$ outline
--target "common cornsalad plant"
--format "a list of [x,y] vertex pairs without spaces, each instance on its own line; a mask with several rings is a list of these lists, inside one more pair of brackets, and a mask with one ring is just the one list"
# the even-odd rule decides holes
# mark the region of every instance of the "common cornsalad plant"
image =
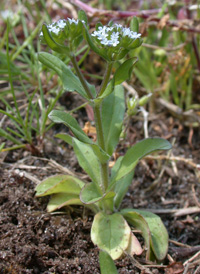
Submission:
[[[66,112],[54,109],[48,116],[54,123],[64,123],[74,135],[64,134],[55,135],[72,146],[80,165],[89,176],[91,182],[85,182],[73,176],[65,175],[56,175],[42,181],[36,188],[36,197],[51,195],[47,210],[51,212],[67,205],[82,205],[91,209],[95,214],[91,230],[91,238],[93,242],[100,250],[100,265],[102,273],[118,273],[113,261],[126,254],[133,255],[140,255],[143,251],[139,242],[131,230],[130,224],[140,230],[145,241],[146,259],[162,261],[165,257],[168,249],[168,233],[160,218],[151,212],[137,209],[120,209],[121,203],[132,181],[135,167],[140,159],[152,152],[160,150],[167,150],[171,148],[170,142],[160,138],[146,138],[128,149],[124,156],[117,159],[113,167],[109,169],[109,162],[120,139],[125,111],[125,102],[122,82],[130,78],[132,70],[137,58],[124,59],[128,53],[142,44],[141,36],[138,32],[138,23],[136,18],[131,19],[130,28],[111,22],[106,26],[97,23],[96,30],[90,33],[85,13],[80,10],[77,20],[68,18],[49,25],[43,25],[40,37],[53,51],[66,55],[70,58],[76,75],[72,71],[70,67],[54,55],[44,52],[39,53],[39,61],[53,70],[59,75],[66,90],[80,94],[93,108],[97,138],[95,142],[87,136],[78,123],[76,119]],[[75,54],[83,39],[85,40],[93,51],[104,59],[107,65],[104,77],[99,90],[86,81],[76,61]],[[121,64],[116,70],[112,78],[111,76],[112,68],[119,59]],[[128,105],[129,109],[136,107],[136,103]]]

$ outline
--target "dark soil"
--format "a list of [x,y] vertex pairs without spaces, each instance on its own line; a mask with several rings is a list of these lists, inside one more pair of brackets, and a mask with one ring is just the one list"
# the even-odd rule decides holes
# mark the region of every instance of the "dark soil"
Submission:
[[[0,190],[0,273],[85,273],[96,274],[100,273],[98,261],[98,250],[90,240],[90,229],[93,216],[91,212],[79,207],[67,207],[62,211],[51,214],[47,213],[45,209],[48,201],[48,197],[36,198],[34,190],[36,182],[61,171],[57,166],[52,167],[47,159],[51,158],[64,167],[83,176],[71,149],[62,143],[62,153],[60,153],[60,141],[56,140],[57,145],[52,146],[51,142],[46,142],[42,157],[35,157],[28,152],[19,150],[7,153],[2,160],[0,172],[1,179]],[[147,269],[144,264],[153,264],[145,261],[145,250],[143,255],[134,259],[126,257],[116,262],[119,273],[184,273],[183,263],[200,250],[200,239],[199,234],[200,228],[199,213],[191,213],[176,217],[171,210],[196,207],[200,192],[199,185],[198,170],[181,160],[173,163],[165,160],[156,160],[149,158],[140,162],[136,169],[134,181],[123,203],[123,207],[145,208],[154,211],[158,209],[161,213],[161,217],[169,233],[170,242],[169,249],[169,255],[163,263],[165,267],[155,266]],[[192,144],[188,144],[189,129],[185,127],[179,127],[179,121],[164,114],[162,109],[158,119],[150,118],[149,131],[150,136],[161,136],[167,138],[171,141],[176,138],[172,154],[184,158],[190,158],[192,163],[198,163],[200,158],[199,130],[194,130]],[[122,142],[118,149],[118,154],[123,154],[127,146],[143,138],[142,121],[133,120],[130,124],[126,142]],[[186,273],[197,273],[198,262],[194,261]],[[54,131],[61,130],[55,126]],[[82,117],[86,117],[86,112]]]
[[[0,274],[10,273],[15,274],[72,274],[100,274],[98,259],[99,249],[90,241],[90,232],[93,216],[91,212],[81,207],[67,207],[58,212],[50,214],[45,211],[49,197],[36,198],[34,189],[41,180],[58,173],[67,173],[68,170],[85,180],[89,179],[79,166],[71,148],[63,142],[52,137],[57,133],[67,131],[66,127],[59,124],[54,126],[46,135],[42,144],[35,138],[34,142],[35,147],[27,147],[27,151],[22,149],[0,153]],[[159,155],[158,159],[148,157],[140,162],[136,168],[133,182],[123,202],[122,207],[146,209],[156,213],[161,217],[168,231],[170,240],[168,256],[161,264],[145,261],[145,247],[142,255],[133,258],[125,257],[115,262],[120,274],[154,273],[177,274],[200,274],[200,189],[199,185],[200,171],[200,128],[192,128],[192,125],[171,115],[170,111],[158,104],[150,114],[148,128],[150,137],[158,136],[166,139],[173,143],[173,148],[169,155],[172,160],[167,160],[162,157],[165,153]],[[137,115],[128,125],[126,139],[121,141],[115,156],[123,155],[129,146],[144,138],[142,115]],[[105,64],[91,53],[83,65],[83,71],[101,76]],[[59,103],[69,111],[79,106],[83,103],[79,96],[66,93],[60,98]],[[89,106],[73,113],[82,128],[87,121],[92,122],[93,115]],[[50,79],[48,84],[45,74],[40,76],[44,91],[49,92],[53,86],[57,84],[57,77]],[[72,16],[67,14],[65,8],[59,8],[59,12],[52,9],[51,19]],[[200,104],[199,88],[199,72],[194,89],[194,103]],[[23,26],[19,25],[16,32],[21,46],[26,38],[22,35]],[[10,126],[11,122],[6,118],[3,123],[3,128]],[[7,140],[3,140],[6,148],[13,145]],[[143,246],[143,240],[139,232],[135,232]],[[31,30],[29,24],[34,24],[27,15],[27,25]],[[137,88],[139,95],[144,95],[144,89]],[[24,1],[34,6],[37,1]],[[21,82],[17,80],[13,85],[20,86]],[[5,110],[5,105],[0,101],[0,107]],[[93,25],[99,17],[94,16]],[[96,85],[100,84],[98,80],[94,80]],[[106,16],[102,16],[106,22]],[[0,120],[4,116],[0,114]],[[179,157],[174,160],[173,157]]]

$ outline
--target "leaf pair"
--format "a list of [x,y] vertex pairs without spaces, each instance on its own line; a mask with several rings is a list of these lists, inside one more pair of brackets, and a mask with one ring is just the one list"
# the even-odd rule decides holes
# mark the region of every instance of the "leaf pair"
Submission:
[[[120,258],[123,254],[127,253],[131,255],[140,255],[143,251],[137,239],[132,232],[126,220],[131,224],[137,229],[141,230],[143,236],[145,240],[146,250],[147,248],[147,255],[146,253],[147,260],[154,260],[154,258],[160,261],[164,259],[167,253],[168,247],[168,235],[167,231],[160,218],[156,215],[150,212],[140,210],[130,209],[124,209],[119,213],[115,213],[111,215],[107,215],[106,213],[100,212],[96,214],[92,225],[91,234],[91,238],[94,244],[95,244],[102,250],[108,254],[114,260]],[[106,258],[109,260],[109,257]]]
[[97,206],[95,205],[86,205],[80,200],[80,196],[81,188],[82,190],[86,183],[77,178],[73,176],[67,175],[56,175],[54,176],[48,177],[48,178],[44,180],[35,188],[36,192],[36,197],[40,197],[48,195],[52,195],[49,202],[47,206],[47,211],[50,212],[54,211],[68,205],[84,205],[86,206],[95,212],[97,212]]
[[166,229],[159,216],[147,211],[134,209],[123,209],[120,213],[122,214],[127,221],[137,229],[141,230],[143,236],[145,240],[146,250],[147,248],[146,258],[149,260],[154,260],[155,257],[158,261],[162,261],[165,257],[167,253],[168,247],[168,234]]

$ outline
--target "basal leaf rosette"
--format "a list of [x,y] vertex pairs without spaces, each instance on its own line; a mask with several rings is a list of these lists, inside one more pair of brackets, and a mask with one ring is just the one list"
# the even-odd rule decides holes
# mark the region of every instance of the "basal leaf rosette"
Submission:
[[48,25],[44,24],[42,27],[42,30],[40,34],[40,38],[41,42],[48,45],[51,49],[60,53],[69,53],[69,50],[73,51],[79,46],[83,39],[83,26],[86,22],[83,20],[67,18],[65,21],[65,19],[61,19],[58,21]]
[[98,48],[98,54],[100,53],[101,56],[105,59],[109,61],[119,60],[123,58],[129,51],[138,47],[142,44],[141,34],[131,30],[130,28],[124,27],[122,25],[118,24],[113,24],[111,23],[106,26],[101,25],[103,24],[98,23],[96,26],[96,30],[91,33],[91,39],[90,43],[92,42],[94,46],[91,48],[96,52],[95,48]]

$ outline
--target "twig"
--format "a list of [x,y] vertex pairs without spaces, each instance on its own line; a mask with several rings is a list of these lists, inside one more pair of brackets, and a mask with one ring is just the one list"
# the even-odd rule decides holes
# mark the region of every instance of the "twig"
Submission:
[[124,87],[128,92],[130,94],[134,97],[137,98],[139,98],[139,96],[136,90],[130,85],[126,82],[123,82],[122,84]]
[[196,196],[196,194],[195,189],[193,184],[192,186],[192,192],[194,200],[197,206],[200,208],[200,204]]
[[78,17],[77,14],[76,10],[74,9],[73,5],[66,1],[62,0],[57,0],[58,4],[59,3],[64,7],[69,10],[71,15],[72,15],[72,17],[76,19]]
[[121,11],[103,10],[97,9],[90,6],[86,4],[79,0],[71,0],[70,2],[80,8],[84,10],[92,15],[96,15],[97,13],[100,15],[106,15],[112,17],[119,17],[124,18],[122,17],[139,16],[145,18],[149,16],[154,14],[158,14],[161,10],[162,9],[156,9],[137,11]]
[[169,255],[171,254],[167,254],[167,257],[170,263],[173,263],[174,261],[174,259]]
[[192,246],[185,244],[181,243],[174,240],[169,239],[169,243],[170,242],[178,246],[186,248],[184,247],[186,247],[190,248]]
[[145,267],[154,268],[165,268],[168,266],[166,265],[153,265],[149,264],[144,266],[147,266]]
[[[137,11],[122,11],[102,10],[94,8],[93,8],[79,0],[71,0],[71,3],[84,10],[92,16],[107,16],[117,18],[123,18],[135,16],[140,17],[146,19],[148,19],[148,22],[153,21],[159,23],[161,19],[157,17],[153,17],[152,15],[154,15],[158,14],[161,10],[162,9],[156,9]],[[200,28],[198,27],[194,27],[189,24],[191,20],[187,20],[189,23],[185,26],[182,24],[185,23],[185,20],[181,20],[175,21],[169,20],[165,22],[167,26],[176,28],[178,30],[194,33],[200,33]]]
[[62,166],[62,165],[59,164],[55,161],[51,159],[49,161],[49,165],[60,170],[60,171],[70,175],[75,176],[75,173],[74,173],[67,168]]
[[187,43],[185,42],[177,46],[173,47],[162,47],[155,45],[148,44],[144,43],[142,43],[142,47],[143,45],[144,47],[156,50],[157,49],[162,49],[166,51],[175,51],[180,49],[187,45]]
[[185,269],[184,270],[183,274],[187,274],[188,273],[189,265],[190,264],[187,264]]
[[19,164],[16,165],[14,166],[18,168],[16,169],[26,169],[37,170],[35,169],[39,170],[37,169],[46,170],[49,168],[47,167],[42,167],[26,165],[21,164],[17,165]]
[[[156,187],[159,183],[163,175],[165,170],[165,166],[163,166],[161,170],[157,179],[155,180],[154,181],[149,187],[144,190],[146,192],[150,191]],[[172,153],[170,150],[167,154],[167,157],[170,157]],[[172,163],[174,163],[173,161]]]
[[[174,21],[170,20],[166,22],[166,26],[167,25],[170,27],[176,28],[174,30],[180,31],[184,31],[192,33],[200,33],[200,28],[198,27],[192,27],[190,26],[190,22],[192,22],[191,20],[187,20],[188,24],[184,26],[183,23],[185,23],[185,20],[180,20]],[[153,18],[149,18],[149,22],[152,21],[159,23],[160,21],[160,19],[155,17]]]
[[199,267],[195,270],[194,274],[200,274],[200,266],[197,266]]
[[28,179],[32,181],[37,184],[39,184],[41,181],[35,177],[30,174],[31,173],[23,172],[23,176]]
[[185,266],[193,261],[194,261],[194,259],[198,258],[200,255],[200,251],[197,252],[197,253],[183,263],[184,267]]
[[145,271],[145,273],[149,274],[153,274],[147,267],[140,264],[134,257],[130,256],[130,254],[128,254],[128,253],[124,251],[124,252],[130,260],[134,266],[141,270],[141,271]]
[[185,208],[177,210],[178,211],[174,213],[174,216],[177,217],[191,214],[198,213],[200,212],[200,208],[198,207],[187,207],[189,208]]
[[[198,48],[196,38],[193,33],[192,36],[192,44],[193,48],[197,63],[198,70],[200,71],[200,57]],[[188,19],[192,19],[191,17],[191,13],[189,7],[189,3],[186,3],[186,12]]]
[[187,207],[189,208],[177,209],[143,209],[149,211],[156,214],[172,214],[175,216],[173,217],[178,217],[191,214],[198,213],[200,212],[200,208],[198,207]]
[[145,189],[144,188],[144,192],[148,192],[154,189],[155,189],[155,188],[159,183],[164,173],[165,169],[165,167],[163,167],[160,172],[157,179],[155,179],[151,185]]
[[198,164],[194,163],[191,159],[186,159],[181,157],[171,156],[166,155],[154,156],[149,155],[144,157],[146,158],[144,159],[157,160],[163,160],[176,161],[180,161],[185,163],[198,170],[200,170],[200,164]]
[[143,108],[145,107],[140,107],[139,109],[142,113],[144,120],[143,126],[144,130],[144,134],[145,138],[148,138],[148,117],[149,113]]

